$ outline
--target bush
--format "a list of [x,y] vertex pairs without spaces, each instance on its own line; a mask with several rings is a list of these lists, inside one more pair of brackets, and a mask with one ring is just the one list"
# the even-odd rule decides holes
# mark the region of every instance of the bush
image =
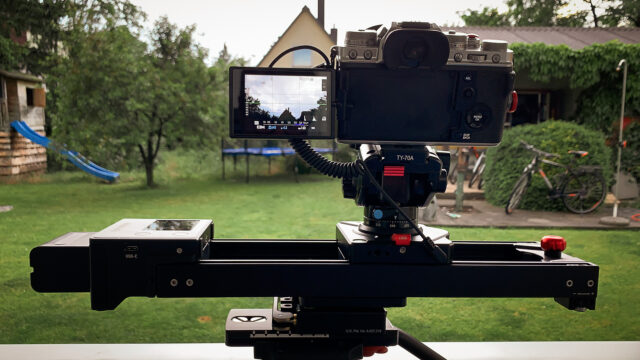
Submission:
[[[505,131],[501,144],[497,147],[487,149],[487,163],[484,175],[485,196],[488,202],[497,206],[505,206],[513,186],[521,174],[523,169],[532,160],[532,153],[524,149],[520,144],[521,139],[541,150],[562,155],[553,160],[567,165],[572,161],[573,155],[568,154],[568,150],[584,150],[589,152],[588,156],[577,160],[576,165],[597,165],[602,166],[605,179],[611,184],[613,180],[613,167],[610,162],[612,150],[605,145],[604,135],[598,131],[590,130],[578,124],[561,121],[549,121],[539,124],[518,126]],[[541,176],[534,174],[531,184],[526,193],[519,208],[535,210],[563,210],[564,206],[561,201],[554,201],[547,198],[548,190]],[[543,169],[552,182],[556,183],[555,178],[562,172],[561,168],[544,165]]]
[[[636,181],[640,183],[640,123],[636,122],[629,125],[624,129],[623,140],[627,140],[627,147],[623,148],[621,166],[622,170],[631,174],[635,177]],[[614,165],[617,158],[617,148],[613,153]]]

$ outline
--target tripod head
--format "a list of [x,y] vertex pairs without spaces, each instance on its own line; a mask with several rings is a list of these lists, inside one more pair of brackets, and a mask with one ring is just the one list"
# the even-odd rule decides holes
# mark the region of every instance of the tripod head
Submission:
[[430,201],[437,192],[444,192],[446,188],[447,169],[449,168],[450,157],[448,152],[438,152],[428,146],[373,145],[369,144],[363,144],[358,147],[358,156],[373,177],[373,179],[364,172],[359,172],[355,177],[343,178],[343,197],[348,198],[353,198],[358,206],[364,206],[364,220],[360,228],[362,232],[373,234],[407,233],[415,234],[416,232],[407,219],[400,215],[398,208],[390,203],[383,193],[386,193],[415,223],[417,216],[417,209]]

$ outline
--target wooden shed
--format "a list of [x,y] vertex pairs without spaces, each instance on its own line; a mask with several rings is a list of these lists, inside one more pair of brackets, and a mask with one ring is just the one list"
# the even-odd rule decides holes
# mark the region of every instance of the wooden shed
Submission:
[[44,111],[46,98],[46,94],[44,84],[40,78],[25,73],[0,70],[0,178],[15,177],[26,174],[41,173],[45,171],[47,166],[46,149],[31,142],[11,128],[11,121],[23,121],[39,134],[45,135],[45,115]]

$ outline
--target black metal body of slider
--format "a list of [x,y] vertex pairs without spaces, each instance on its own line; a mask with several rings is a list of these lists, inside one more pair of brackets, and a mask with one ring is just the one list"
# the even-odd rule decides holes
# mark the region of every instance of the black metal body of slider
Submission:
[[[211,240],[207,258],[189,261],[162,256],[156,259],[152,254],[140,254],[142,263],[134,267],[139,271],[133,272],[121,265],[123,260],[104,257],[90,260],[89,249],[90,232],[83,236],[77,235],[74,243],[55,245],[55,241],[71,235],[66,235],[34,249],[31,255],[32,285],[35,290],[45,292],[69,292],[92,291],[92,308],[98,310],[113,309],[129,296],[186,297],[268,297],[293,295],[306,297],[357,298],[460,297],[552,297],[569,309],[595,309],[599,266],[565,254],[559,259],[546,258],[538,243],[456,241],[453,259],[450,265],[417,264],[351,263],[344,256],[336,240]],[[89,275],[91,271],[100,275],[90,286]],[[118,242],[114,241],[115,250],[109,253],[122,254]],[[92,268],[108,266],[108,271]]]
[[31,275],[31,287],[38,292],[88,292],[90,288],[90,258],[89,239],[96,232],[69,232],[31,250],[30,257],[30,263],[33,268]]

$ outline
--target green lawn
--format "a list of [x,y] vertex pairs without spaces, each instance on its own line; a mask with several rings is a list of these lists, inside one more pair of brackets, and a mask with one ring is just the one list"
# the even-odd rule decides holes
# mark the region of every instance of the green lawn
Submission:
[[[237,177],[226,181],[197,178],[167,181],[156,189],[142,188],[139,176],[124,176],[123,181],[115,185],[101,184],[82,174],[61,174],[45,177],[38,183],[0,184],[0,205],[13,205],[15,210],[0,214],[0,343],[223,342],[224,323],[228,310],[233,307],[269,307],[272,299],[163,299],[129,298],[114,312],[91,312],[88,294],[38,294],[30,288],[28,255],[31,248],[69,231],[97,231],[124,217],[177,218],[213,218],[217,237],[332,238],[336,221],[361,218],[362,210],[354,206],[353,201],[342,199],[339,181],[306,175],[296,185],[289,176],[255,177],[249,185],[243,182],[239,171]],[[390,320],[424,341],[583,340],[640,340],[640,269],[640,233],[631,231],[612,231],[467,229],[451,228],[453,240],[537,240],[544,234],[559,233],[568,240],[568,253],[600,264],[601,272],[597,311],[579,313],[566,310],[551,299],[410,299],[406,308],[390,310]]]

